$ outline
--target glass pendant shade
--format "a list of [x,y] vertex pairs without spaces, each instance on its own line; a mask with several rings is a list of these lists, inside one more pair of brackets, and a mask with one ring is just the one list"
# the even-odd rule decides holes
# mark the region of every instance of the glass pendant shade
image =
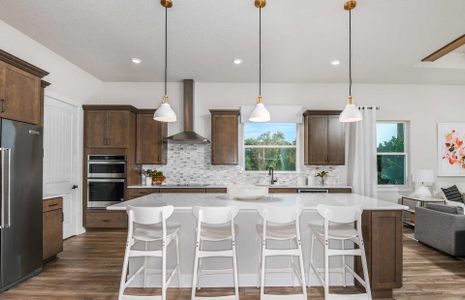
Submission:
[[167,101],[166,96],[159,108],[155,111],[153,118],[154,120],[162,122],[176,122],[177,120],[176,114]]
[[249,117],[249,121],[252,122],[269,122],[271,119],[270,113],[267,109],[263,103],[262,97],[258,97],[257,103],[254,109]]
[[358,108],[353,102],[351,97],[349,97],[349,100],[340,116],[339,117],[339,121],[344,123],[351,122],[357,122],[362,120],[363,119],[361,111]]

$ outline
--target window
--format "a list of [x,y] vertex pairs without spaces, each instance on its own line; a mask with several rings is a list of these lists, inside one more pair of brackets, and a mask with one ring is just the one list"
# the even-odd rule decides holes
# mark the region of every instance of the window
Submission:
[[407,185],[407,161],[406,128],[407,122],[377,122],[377,155],[378,185],[384,186],[395,185]]
[[297,127],[296,123],[246,123],[244,127],[244,166],[246,171],[266,171],[269,167],[273,167],[276,171],[296,171],[296,147]]

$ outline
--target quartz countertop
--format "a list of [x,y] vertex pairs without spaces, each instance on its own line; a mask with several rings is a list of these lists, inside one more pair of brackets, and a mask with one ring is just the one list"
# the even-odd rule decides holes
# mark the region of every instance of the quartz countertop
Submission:
[[126,206],[143,207],[153,207],[169,205],[173,205],[176,210],[190,210],[196,206],[235,206],[242,210],[255,210],[269,206],[280,206],[284,207],[291,206],[295,206],[300,207],[305,210],[315,210],[318,204],[322,204],[338,206],[352,206],[359,205],[365,210],[403,210],[408,208],[405,206],[390,202],[364,196],[352,193],[328,194],[271,194],[263,199],[246,201],[235,200],[229,199],[226,194],[214,194],[176,193],[171,194],[155,193],[120,203],[107,207],[108,210],[126,210]]
[[52,199],[53,198],[64,197],[64,194],[44,194],[42,198],[44,200]]
[[[167,184],[165,185],[153,185],[149,186],[143,185],[133,185],[127,187],[130,189],[149,189],[178,188],[227,188],[227,185],[192,185],[184,186]],[[341,185],[314,186],[300,185],[291,185],[293,184],[285,185],[276,184],[274,185],[256,185],[259,186],[266,186],[270,188],[286,188],[309,189],[322,189],[341,188],[345,189],[348,188],[352,188],[351,186]]]

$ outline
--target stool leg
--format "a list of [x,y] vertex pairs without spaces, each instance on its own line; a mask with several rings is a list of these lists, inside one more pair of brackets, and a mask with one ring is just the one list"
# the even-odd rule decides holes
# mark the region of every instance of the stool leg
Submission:
[[[197,279],[197,290],[199,290],[201,289],[200,282],[200,274],[201,272],[203,259],[202,258],[198,258],[199,262],[198,264]],[[201,239],[199,242],[199,250],[205,250],[204,243]]]
[[[292,256],[290,256],[290,260],[291,278],[291,286],[295,287],[295,266],[294,257]],[[289,240],[289,249],[292,249],[294,247],[293,244],[293,240]]]
[[234,238],[232,241],[233,263],[233,274],[234,278],[235,294],[237,300],[239,299],[239,289],[238,276],[237,261],[236,248],[236,244]]
[[261,262],[261,271],[260,282],[261,280],[260,287],[260,299],[264,299],[265,280],[265,275],[266,259],[265,254],[266,244],[266,240],[262,240]]
[[329,257],[328,253],[329,247],[329,241],[327,240],[325,240],[324,251],[324,275],[325,279],[324,280],[324,289],[325,299],[329,299]]
[[166,243],[164,240],[162,243],[162,300],[166,300],[167,294],[166,296],[167,291],[166,266],[166,262],[167,248]]
[[176,256],[176,261],[178,284],[178,288],[182,287],[181,286],[181,277],[182,277],[180,261],[179,244],[179,238],[177,234],[176,234],[175,238],[176,252],[177,258]]
[[[342,267],[343,285],[345,287],[347,286],[346,273],[346,261],[344,253],[342,256]],[[341,240],[342,251],[343,250],[345,250],[345,240]]]
[[191,300],[193,300],[195,299],[196,287],[198,278],[198,265],[199,257],[198,259],[199,245],[200,241],[197,241],[196,244],[194,260],[194,266],[192,283]]
[[124,292],[125,288],[127,274],[128,270],[129,257],[130,245],[129,247],[130,243],[129,240],[126,245],[125,253],[124,257],[123,262],[122,272],[120,282],[119,294],[118,299],[121,300],[123,297]]
[[[143,287],[146,288],[147,286],[147,280],[148,270],[147,272],[148,264],[148,256],[144,256],[144,266],[143,283]],[[144,243],[144,250],[147,251],[148,251],[148,243],[146,240]]]
[[259,257],[257,273],[257,282],[256,286],[258,290],[259,289],[261,285],[260,286],[261,280],[261,266],[262,262],[261,257],[262,250],[262,246],[260,246],[260,252]]
[[303,258],[301,243],[301,242],[299,239],[297,242],[297,246],[299,250],[299,257],[300,273],[302,289],[303,295],[304,295],[304,299],[307,299],[307,293],[305,279],[305,272]]
[[313,267],[314,262],[313,261],[314,249],[314,245],[315,237],[313,233],[311,235],[311,242],[310,255],[308,267],[308,280],[307,285],[310,289],[311,285],[311,277],[313,270],[312,265]]
[[366,254],[364,244],[363,237],[359,236],[360,245],[361,255],[361,259],[363,271],[363,274],[366,285],[366,292],[369,300],[373,299],[372,298],[371,291],[370,279],[369,278],[367,263],[366,258]]

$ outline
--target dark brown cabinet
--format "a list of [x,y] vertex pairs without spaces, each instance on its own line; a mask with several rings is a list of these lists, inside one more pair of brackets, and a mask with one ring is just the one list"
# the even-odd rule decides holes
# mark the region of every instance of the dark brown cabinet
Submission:
[[340,111],[313,111],[309,110],[304,113],[304,161],[306,165],[345,165],[345,132],[343,123],[339,123],[339,117]]
[[0,50],[0,117],[32,124],[42,125],[43,111],[43,89],[46,85],[42,83],[41,78],[47,75],[48,73],[28,63],[5,52]]
[[43,205],[43,260],[46,261],[53,259],[59,253],[63,251],[63,199],[60,197],[44,200]]
[[167,144],[166,140],[167,134],[167,124],[162,122],[155,121],[153,118],[154,110],[139,110],[137,114],[137,126],[136,149],[136,163],[141,164],[167,164]]
[[85,146],[89,148],[128,148],[130,142],[131,118],[135,118],[134,112],[129,109],[114,110],[112,110],[109,106],[107,110],[100,107],[90,106],[84,106],[85,113],[84,117],[85,121]]
[[212,165],[238,165],[238,131],[240,110],[210,110],[211,116],[211,161]]

